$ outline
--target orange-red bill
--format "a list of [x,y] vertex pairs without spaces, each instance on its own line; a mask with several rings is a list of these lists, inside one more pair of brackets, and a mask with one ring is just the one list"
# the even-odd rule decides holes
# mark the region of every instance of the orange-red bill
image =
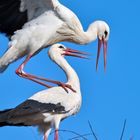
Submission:
[[79,50],[74,50],[69,48],[68,47],[65,51],[64,55],[68,56],[72,56],[82,58],[88,59],[88,57],[79,55],[77,54],[90,55],[88,53],[77,51]]
[[98,69],[98,65],[100,54],[100,52],[102,44],[102,39],[101,41],[98,37],[98,49],[96,61],[96,72]]
[[107,59],[107,43],[104,39],[103,41],[104,51],[104,71],[106,71],[106,67]]
[[68,48],[67,47],[66,51],[74,53],[86,55],[91,55],[89,53],[83,52],[76,50]]
[[104,40],[104,37],[102,40],[98,39],[98,49],[96,63],[96,72],[98,70],[98,66],[100,54],[101,48],[103,43],[104,55],[104,71],[106,71],[106,67],[107,55],[107,41]]

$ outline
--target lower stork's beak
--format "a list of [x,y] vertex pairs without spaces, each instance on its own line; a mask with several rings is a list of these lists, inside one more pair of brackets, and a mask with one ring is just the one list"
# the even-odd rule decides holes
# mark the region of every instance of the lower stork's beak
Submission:
[[98,69],[98,64],[100,55],[100,51],[103,43],[104,55],[104,71],[106,71],[106,67],[107,55],[107,42],[103,37],[102,40],[98,38],[98,49],[96,63],[96,72]]
[[[84,56],[81,55],[89,55],[89,54],[84,52],[80,52],[80,51],[68,48],[64,51],[66,52],[62,54],[68,56],[72,56],[81,58],[90,59],[88,57]],[[77,54],[82,54],[80,55]]]

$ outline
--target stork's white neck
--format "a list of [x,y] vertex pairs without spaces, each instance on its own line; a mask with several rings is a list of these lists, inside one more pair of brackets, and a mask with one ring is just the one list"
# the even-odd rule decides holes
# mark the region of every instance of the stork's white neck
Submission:
[[89,43],[96,40],[97,38],[98,29],[98,25],[95,23],[91,23],[93,24],[89,25],[88,29],[85,33],[85,35],[88,39],[86,43]]
[[68,79],[67,84],[70,84],[76,91],[80,91],[80,83],[77,73],[75,71],[68,63],[65,59],[64,57],[61,56],[57,57],[53,60],[63,69],[67,76],[67,81]]
[[87,30],[87,31],[82,30],[78,30],[78,31],[74,39],[75,41],[75,43],[82,44],[87,44],[91,42],[96,40],[97,38],[98,28],[98,24],[95,22],[90,25],[89,26]]

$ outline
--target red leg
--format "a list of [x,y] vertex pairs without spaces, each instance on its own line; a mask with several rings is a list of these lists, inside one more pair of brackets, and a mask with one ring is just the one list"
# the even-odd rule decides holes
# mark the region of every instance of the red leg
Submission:
[[56,84],[59,86],[62,86],[60,87],[64,88],[65,91],[68,92],[67,88],[68,88],[74,92],[77,92],[70,86],[72,85],[65,84],[65,83],[54,80],[52,80],[40,77],[29,74],[27,74],[33,78],[38,79],[44,81],[45,81]]
[[47,136],[44,136],[44,140],[48,140]]
[[23,69],[24,69],[25,66],[32,56],[33,55],[29,55],[25,60],[19,67],[16,71],[16,74],[20,76],[21,77],[28,79],[37,83],[47,87],[50,88],[53,86],[49,86],[49,85],[44,83],[37,80],[32,76],[29,74],[25,73]]
[[23,70],[25,66],[32,56],[33,55],[29,55],[25,60],[19,67],[16,71],[16,74],[20,76],[21,77],[28,79],[42,85],[47,87],[50,88],[53,86],[49,86],[49,85],[39,81],[37,80],[40,80],[56,84],[59,86],[60,86],[67,92],[68,92],[67,88],[68,88],[74,92],[76,92],[71,86],[71,85],[66,84],[62,82],[57,81],[48,79],[46,78],[39,77],[34,75],[29,74],[25,72],[23,71],[25,70]]
[[22,77],[30,80],[37,83],[42,85],[48,88],[49,88],[53,87],[49,85],[39,81],[33,78],[28,75],[27,76],[27,72],[26,74],[22,74]]
[[54,140],[58,140],[58,129],[56,129],[55,132],[55,136]]
[[48,137],[51,131],[51,128],[49,128],[49,130],[48,128],[44,134],[44,140],[48,140]]

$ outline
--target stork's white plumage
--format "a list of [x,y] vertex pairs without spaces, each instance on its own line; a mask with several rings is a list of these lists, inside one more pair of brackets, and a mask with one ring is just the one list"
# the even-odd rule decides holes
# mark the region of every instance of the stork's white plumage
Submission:
[[36,82],[33,75],[32,76],[24,72],[23,69],[25,65],[31,57],[44,48],[57,42],[66,41],[73,42],[79,44],[86,44],[92,42],[98,38],[99,40],[96,67],[97,68],[99,58],[100,50],[102,43],[104,44],[104,67],[106,68],[107,41],[109,37],[109,26],[103,21],[96,21],[90,25],[87,31],[85,32],[79,20],[75,14],[71,10],[64,6],[65,5],[60,4],[58,0],[10,0],[6,1],[0,1],[0,31],[6,33],[11,36],[11,40],[9,44],[9,48],[5,54],[0,58],[0,72],[3,72],[7,68],[9,64],[24,56],[27,56],[26,60],[23,63],[15,72],[20,76],[29,79]]
[[64,46],[60,44],[55,44],[50,48],[49,53],[50,56],[52,60],[56,62],[65,72],[68,78],[68,80],[67,84],[72,85],[76,91],[76,92],[71,91],[73,90],[68,89],[70,94],[69,94],[61,87],[60,86],[51,88],[37,93],[24,102],[18,106],[16,108],[3,111],[0,111],[0,127],[5,126],[38,126],[40,133],[41,131],[44,135],[44,140],[47,140],[50,132],[53,127],[55,130],[55,140],[58,140],[58,134],[59,124],[61,120],[75,114],[79,111],[81,104],[81,97],[80,84],[78,76],[74,70],[68,63],[64,58],[64,55],[73,55],[79,57],[81,57],[78,55],[71,52],[67,53],[67,48]]

